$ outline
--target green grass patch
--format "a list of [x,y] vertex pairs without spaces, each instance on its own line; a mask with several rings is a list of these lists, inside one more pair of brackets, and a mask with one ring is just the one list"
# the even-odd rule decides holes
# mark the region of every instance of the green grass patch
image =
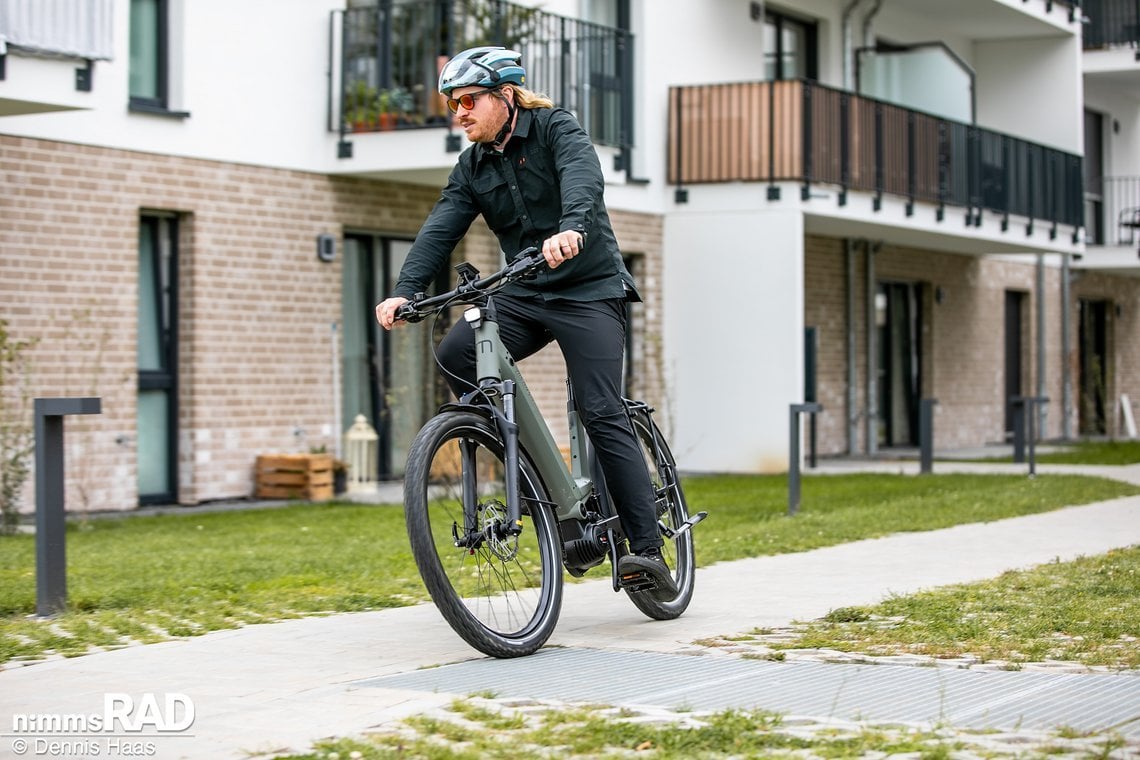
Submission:
[[[306,615],[396,607],[427,600],[405,534],[402,508],[394,506],[330,504],[243,511],[94,519],[69,525],[67,539],[70,611],[48,621],[31,619],[35,606],[34,536],[0,536],[0,662],[49,654],[80,655],[96,647],[115,647]],[[994,520],[1138,493],[1140,488],[1104,479],[1067,476],[938,475],[919,477],[856,474],[805,478],[800,515],[787,517],[785,476],[692,477],[684,481],[690,508],[708,510],[711,518],[696,528],[698,561],[703,565],[746,557],[804,550],[904,531],[930,530],[960,523]]]
[[746,557],[803,551],[860,539],[880,537],[894,533],[932,530],[965,523],[985,522],[1048,511],[1066,505],[1078,505],[1139,493],[1138,488],[1107,479],[1056,475],[1045,476],[944,474],[917,477],[873,474],[807,476],[803,479],[800,514],[787,517],[787,484],[785,476],[736,476],[694,477],[683,481],[690,511],[707,510],[711,517],[697,528],[696,546],[699,563],[704,564]]
[[[1083,441],[1066,444],[1054,451],[1035,451],[1034,461],[1039,464],[1065,464],[1117,466],[1140,463],[1140,441],[1124,440],[1112,441]],[[1009,463],[1013,461],[1011,456],[983,458],[976,461]]]
[[769,645],[775,648],[823,648],[874,654],[912,653],[940,657],[976,656],[982,660],[1003,660],[1013,665],[1050,659],[1127,669],[1140,668],[1140,547],[1131,547],[1069,562],[1056,562],[1025,570],[1007,572],[996,578],[980,582],[943,587],[926,592],[895,597],[873,606],[841,608],[803,627],[798,641]]
[[1056,752],[1070,756],[1106,756],[1123,745],[1117,734],[1078,737],[1042,734],[1035,743],[1018,736],[1006,745],[980,734],[954,731],[946,727],[922,729],[896,725],[867,725],[800,722],[794,727],[785,726],[781,715],[763,711],[731,710],[712,713],[640,713],[636,710],[595,705],[544,705],[474,704],[460,699],[446,710],[410,718],[361,737],[318,742],[311,753],[289,756],[281,760],[382,760],[411,757],[438,760],[525,760],[544,758],[625,758],[641,755],[659,760],[675,760],[777,757],[782,758],[849,758],[900,755],[927,760],[958,757],[1043,757]]

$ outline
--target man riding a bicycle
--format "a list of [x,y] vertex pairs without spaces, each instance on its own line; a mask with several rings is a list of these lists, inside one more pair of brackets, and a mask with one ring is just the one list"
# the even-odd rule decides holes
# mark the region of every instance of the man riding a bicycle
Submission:
[[[603,199],[604,181],[597,155],[589,138],[572,114],[524,87],[526,75],[518,52],[487,46],[469,49],[455,56],[442,70],[438,85],[472,145],[461,154],[440,197],[415,239],[391,296],[376,306],[376,319],[385,330],[394,327],[397,308],[427,287],[450,260],[453,250],[481,214],[505,251],[513,253],[533,245],[541,249],[549,267],[530,280],[511,284],[494,297],[501,338],[513,357],[520,361],[555,340],[561,349],[580,414],[596,452],[631,551],[620,559],[618,573],[652,575],[662,596],[676,595],[677,587],[659,549],[662,545],[651,482],[621,395],[626,323],[625,300],[641,300],[621,255]],[[439,346],[437,357],[449,386],[458,397],[476,387],[474,345],[470,326],[462,319],[452,327]]]

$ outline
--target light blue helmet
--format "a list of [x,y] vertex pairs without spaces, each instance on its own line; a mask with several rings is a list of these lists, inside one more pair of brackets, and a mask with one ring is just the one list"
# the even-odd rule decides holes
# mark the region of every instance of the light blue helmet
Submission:
[[453,57],[443,68],[440,74],[438,88],[440,93],[448,95],[456,88],[475,86],[491,88],[507,84],[525,85],[525,70],[521,64],[521,53],[498,46],[481,46],[466,50]]

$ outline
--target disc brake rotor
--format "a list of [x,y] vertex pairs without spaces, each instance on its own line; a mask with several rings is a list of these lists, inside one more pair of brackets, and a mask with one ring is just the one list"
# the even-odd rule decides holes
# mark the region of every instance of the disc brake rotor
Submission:
[[506,509],[504,504],[497,500],[491,500],[480,504],[480,527],[483,534],[486,538],[486,544],[490,551],[502,561],[507,562],[511,561],[518,555],[518,536],[508,535],[504,536],[500,535],[506,519]]

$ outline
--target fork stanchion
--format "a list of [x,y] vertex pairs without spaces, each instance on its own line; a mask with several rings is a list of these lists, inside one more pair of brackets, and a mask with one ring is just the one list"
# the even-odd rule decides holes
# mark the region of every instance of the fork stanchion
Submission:
[[788,481],[788,515],[793,516],[798,513],[801,497],[800,470],[800,441],[801,437],[800,424],[800,415],[804,413],[815,414],[822,411],[822,406],[817,403],[790,404],[789,474]]
[[934,406],[938,403],[937,399],[929,398],[923,398],[920,402],[919,436],[920,442],[920,474],[932,474],[933,466],[933,418]]
[[63,416],[68,415],[101,414],[101,399],[97,397],[76,398],[34,398],[36,514],[36,615],[43,617],[63,611],[67,600],[66,561],[66,526],[64,502],[64,433]]

